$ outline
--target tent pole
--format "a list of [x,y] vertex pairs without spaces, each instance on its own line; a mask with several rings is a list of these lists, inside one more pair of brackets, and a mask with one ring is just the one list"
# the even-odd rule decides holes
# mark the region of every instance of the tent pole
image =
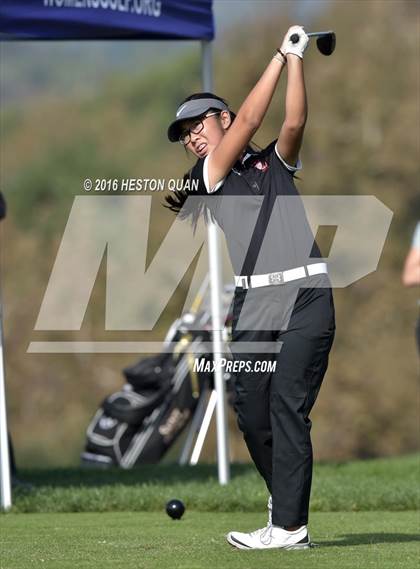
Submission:
[[8,436],[6,408],[5,383],[4,361],[3,352],[3,324],[2,326],[3,312],[2,304],[0,299],[0,472],[1,510],[9,510],[12,504],[10,470],[10,462]]
[[[222,357],[223,348],[222,339],[221,304],[221,286],[222,280],[221,271],[219,237],[215,223],[211,222],[208,226],[209,265],[211,300],[213,354],[215,365],[214,381],[217,398],[216,412],[217,428],[217,450],[219,483],[223,485],[228,484],[230,477],[230,467],[229,462],[225,384],[223,371],[219,363]],[[202,41],[202,80],[203,90],[212,92],[213,87],[212,74],[212,47],[210,41]]]

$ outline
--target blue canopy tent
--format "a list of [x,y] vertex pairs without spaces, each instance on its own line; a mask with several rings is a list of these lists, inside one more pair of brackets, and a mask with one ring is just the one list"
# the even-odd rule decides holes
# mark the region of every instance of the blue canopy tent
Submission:
[[[214,37],[214,25],[211,0],[28,0],[24,1],[2,0],[0,7],[0,40],[12,41],[31,40],[166,40],[200,40],[202,48],[202,82],[204,91],[212,91],[212,64],[211,41]],[[208,234],[213,340],[213,353],[216,361],[221,357],[222,347],[221,326],[221,274],[218,235],[214,224],[208,224]],[[11,496],[4,379],[4,366],[0,303],[0,455],[1,507],[7,510],[11,505]],[[217,364],[215,373],[218,463],[219,483],[226,484],[229,479],[229,464],[227,446],[226,403],[225,389],[221,366]]]
[[116,40],[120,39],[163,40],[202,40],[211,41],[214,37],[214,27],[212,9],[212,0],[28,0],[24,1],[2,0],[0,11],[1,26],[0,31],[2,39],[23,40]]

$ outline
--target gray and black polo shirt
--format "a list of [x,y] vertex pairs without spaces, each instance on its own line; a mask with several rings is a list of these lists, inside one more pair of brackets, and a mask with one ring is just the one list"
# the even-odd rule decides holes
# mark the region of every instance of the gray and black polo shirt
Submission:
[[207,172],[208,156],[198,159],[191,171],[191,181],[198,181],[198,192],[213,217],[225,234],[228,249],[235,275],[262,274],[286,270],[304,265],[310,264],[309,257],[314,257],[313,262],[319,262],[320,253],[307,220],[302,200],[295,186],[293,176],[295,172],[301,169],[300,159],[295,167],[288,165],[278,153],[275,140],[259,152],[248,149],[241,160],[237,161],[225,178],[210,189]]

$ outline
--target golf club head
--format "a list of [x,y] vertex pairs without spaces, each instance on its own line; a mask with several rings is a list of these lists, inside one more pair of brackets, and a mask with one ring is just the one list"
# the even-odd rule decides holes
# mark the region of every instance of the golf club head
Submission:
[[[328,32],[316,32],[308,33],[308,37],[317,37],[317,46],[319,51],[324,55],[329,56],[334,52],[336,44],[336,36],[334,32],[330,31]],[[289,38],[294,43],[298,43],[299,39],[299,35],[296,33]]]
[[316,41],[318,49],[323,55],[328,56],[334,52],[336,44],[336,36],[334,32],[331,32],[330,34],[319,36]]

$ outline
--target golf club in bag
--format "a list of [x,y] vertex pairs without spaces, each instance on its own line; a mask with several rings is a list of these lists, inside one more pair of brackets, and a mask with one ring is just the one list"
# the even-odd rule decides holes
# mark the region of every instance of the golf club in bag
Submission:
[[[122,389],[106,397],[87,428],[87,437],[84,451],[81,456],[82,466],[103,467],[118,466],[127,469],[143,464],[157,463],[161,459],[190,422],[200,400],[200,396],[213,387],[213,378],[210,372],[195,372],[194,361],[196,357],[212,359],[212,355],[206,353],[202,342],[211,342],[211,323],[210,300],[204,296],[208,286],[208,278],[206,278],[190,310],[172,324],[164,340],[162,352],[155,356],[143,359],[123,370],[126,381]],[[229,285],[223,290],[223,302],[225,313],[229,314],[226,320],[226,340],[231,319],[230,307],[233,290]],[[170,347],[175,344],[175,350]]]

